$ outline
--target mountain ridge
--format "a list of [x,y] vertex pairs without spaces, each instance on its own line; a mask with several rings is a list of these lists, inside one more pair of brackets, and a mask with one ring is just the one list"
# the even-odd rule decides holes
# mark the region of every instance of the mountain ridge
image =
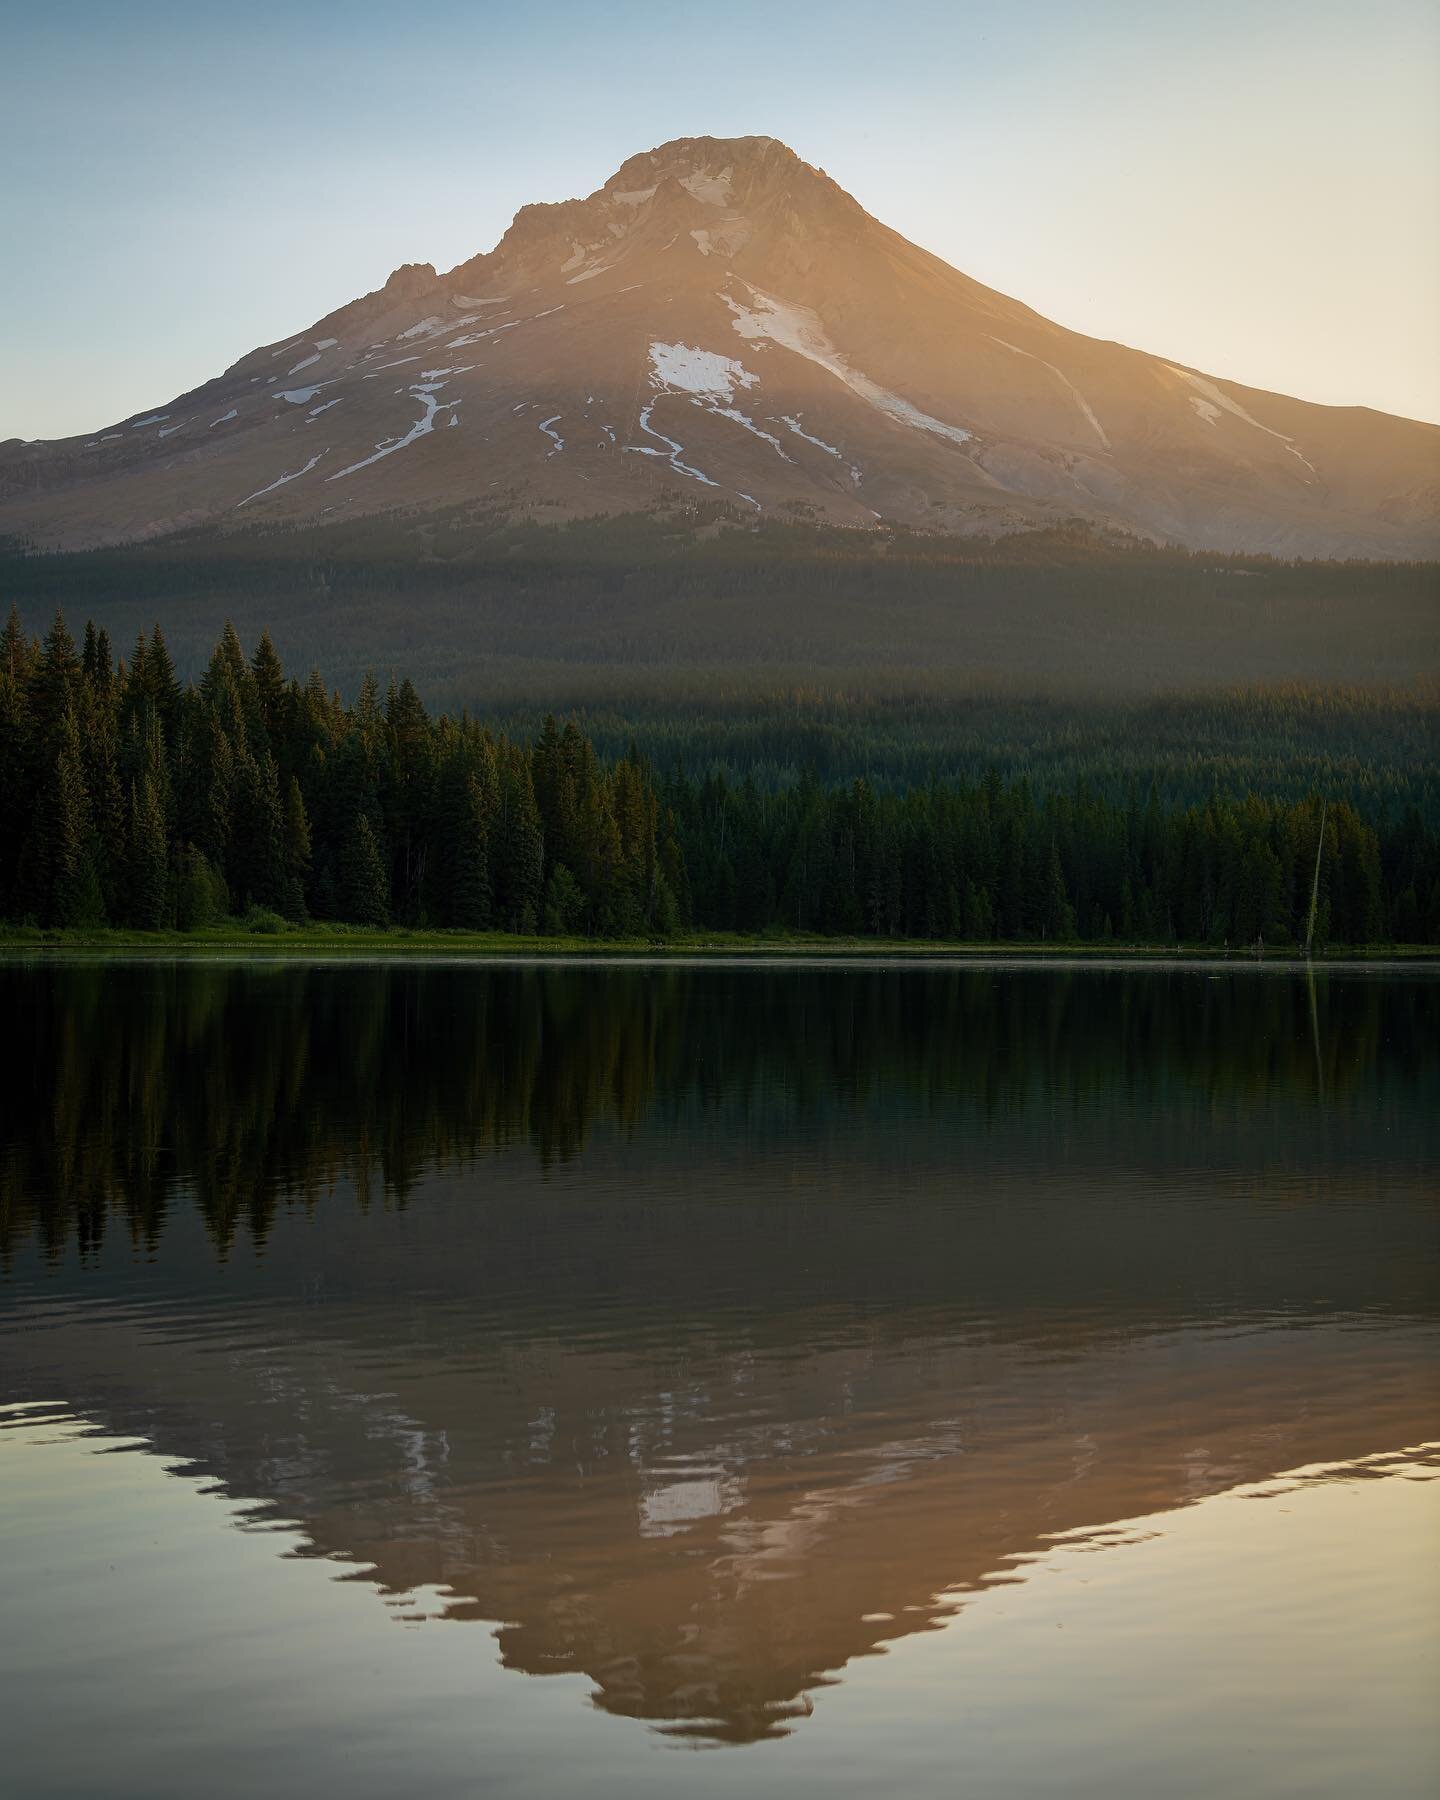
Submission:
[[336,308],[298,334],[249,351],[213,380],[88,438],[0,446],[0,531],[62,548],[143,539],[198,525],[284,524],[489,498],[521,517],[551,520],[664,508],[678,494],[728,500],[741,516],[807,517],[869,530],[878,522],[964,534],[1037,530],[1070,519],[1180,547],[1286,555],[1420,559],[1440,553],[1440,428],[1359,407],[1332,408],[1250,387],[1118,343],[1077,334],[954,269],[874,218],[845,190],[774,137],[678,139],[632,157],[586,198],[522,206],[497,245],[440,274],[430,263],[401,264],[378,289]]

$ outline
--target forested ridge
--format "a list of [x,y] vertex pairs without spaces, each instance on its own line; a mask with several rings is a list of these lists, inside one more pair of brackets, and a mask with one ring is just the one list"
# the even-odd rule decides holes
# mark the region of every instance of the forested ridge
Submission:
[[315,674],[288,680],[268,633],[248,656],[228,625],[197,683],[182,686],[162,631],[141,632],[126,662],[92,623],[78,647],[60,614],[41,643],[27,636],[14,609],[0,641],[0,914],[11,921],[185,930],[247,913],[253,925],[320,920],[594,937],[663,937],[687,929],[998,941],[1289,944],[1304,938],[1324,800],[1316,940],[1341,944],[1440,941],[1440,839],[1418,806],[1366,817],[1344,792],[1291,796],[1216,790],[1187,804],[1139,788],[1111,795],[1080,779],[1046,788],[998,774],[880,787],[863,778],[826,782],[811,768],[784,786],[654,764],[634,749],[604,760],[578,725],[547,718],[528,740],[459,714],[431,716],[408,677],[382,687],[369,675],[348,705]]
[[1075,525],[984,540],[877,525],[872,532],[783,521],[741,522],[724,503],[685,500],[652,515],[627,514],[550,524],[508,517],[498,503],[370,516],[289,529],[192,530],[132,545],[59,553],[0,539],[0,589],[33,631],[44,631],[57,608],[105,626],[121,650],[160,615],[182,677],[199,674],[226,619],[252,644],[268,626],[288,659],[303,669],[318,661],[349,700],[369,667],[388,668],[402,645],[406,671],[431,703],[450,711],[515,703],[544,712],[727,691],[746,699],[795,687],[874,693],[929,693],[946,702],[978,690],[1146,696],[1256,684],[1404,686],[1436,670],[1437,566],[1307,561],[1192,552],[1116,538]]

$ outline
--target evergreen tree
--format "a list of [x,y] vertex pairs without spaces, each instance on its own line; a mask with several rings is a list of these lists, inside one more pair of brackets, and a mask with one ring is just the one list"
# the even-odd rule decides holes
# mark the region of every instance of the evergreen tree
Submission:
[[356,812],[348,841],[342,851],[340,861],[340,901],[343,917],[354,923],[383,927],[390,922],[389,892],[385,870],[372,827],[364,812]]
[[287,788],[283,840],[284,888],[282,912],[295,923],[303,922],[306,916],[306,894],[310,875],[312,855],[311,831],[298,778],[292,775]]
[[164,818],[151,780],[148,775],[142,777],[138,789],[132,786],[130,798],[130,824],[128,840],[128,914],[130,923],[144,930],[160,930],[169,922],[168,877]]

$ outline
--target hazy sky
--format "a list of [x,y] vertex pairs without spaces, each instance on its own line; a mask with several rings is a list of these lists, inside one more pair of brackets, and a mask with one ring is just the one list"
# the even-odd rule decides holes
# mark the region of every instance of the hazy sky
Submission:
[[493,4],[486,0],[0,0],[0,439],[88,432],[166,399],[379,284],[403,260],[450,266],[495,243],[520,204],[590,193],[629,155],[680,135],[771,133],[826,170],[880,218],[973,276],[1061,322],[1264,388],[1440,420],[1440,9],[1430,0],[1137,0],[1003,0],[759,0]]

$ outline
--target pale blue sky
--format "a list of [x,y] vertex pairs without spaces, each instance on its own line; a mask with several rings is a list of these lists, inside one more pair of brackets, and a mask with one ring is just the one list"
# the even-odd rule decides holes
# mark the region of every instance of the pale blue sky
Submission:
[[614,0],[611,5],[309,0],[0,0],[0,439],[89,432],[211,376],[254,345],[288,335],[417,259],[446,268],[495,243],[519,205],[592,192],[629,155],[678,135],[771,133],[826,170],[885,221],[970,274],[1062,322],[1262,387],[1440,420],[1440,15],[1430,0],[1210,0],[1209,4],[829,0],[828,4]]

